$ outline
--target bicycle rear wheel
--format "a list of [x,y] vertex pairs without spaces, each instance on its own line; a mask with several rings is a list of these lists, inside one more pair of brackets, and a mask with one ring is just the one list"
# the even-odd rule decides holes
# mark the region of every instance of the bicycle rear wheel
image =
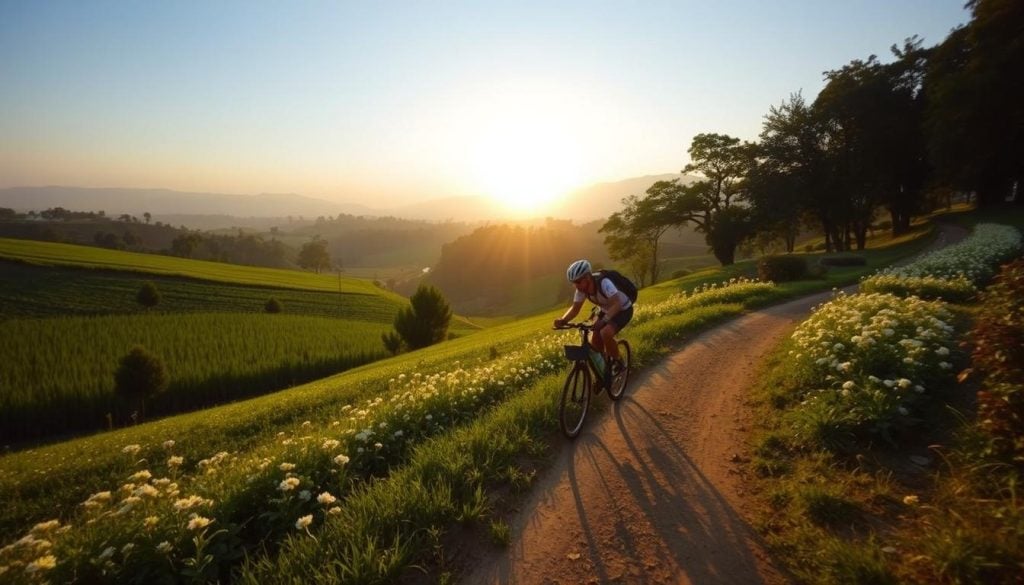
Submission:
[[584,362],[576,362],[566,379],[562,394],[560,410],[560,425],[565,435],[570,438],[576,437],[581,429],[589,407],[591,391],[591,383],[590,372]]
[[619,351],[623,362],[623,368],[613,377],[609,390],[609,397],[614,401],[621,399],[624,394],[631,368],[631,348],[628,342],[624,340],[618,340]]

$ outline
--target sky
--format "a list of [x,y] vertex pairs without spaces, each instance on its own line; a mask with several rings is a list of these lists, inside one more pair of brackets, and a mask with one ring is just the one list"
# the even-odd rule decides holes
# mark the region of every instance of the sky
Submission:
[[468,2],[455,0],[329,2],[0,0],[0,187],[53,185],[156,188],[219,193],[295,193],[382,208],[441,197],[485,194],[521,207],[537,207],[569,190],[595,183],[679,171],[689,162],[686,151],[694,135],[709,131],[756,141],[767,110],[798,90],[811,102],[823,86],[823,72],[874,54],[889,62],[889,47],[916,33],[931,47],[970,17],[961,0],[722,0],[651,2],[562,1]]

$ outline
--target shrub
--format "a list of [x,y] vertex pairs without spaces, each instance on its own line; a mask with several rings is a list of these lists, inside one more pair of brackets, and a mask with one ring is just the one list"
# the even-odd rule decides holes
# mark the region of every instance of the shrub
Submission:
[[159,304],[161,300],[161,296],[155,284],[151,281],[146,281],[139,290],[136,297],[137,302],[141,305],[148,308],[153,307]]
[[383,332],[381,337],[386,350],[393,355],[396,355],[400,352],[402,344],[402,338],[394,331]]
[[281,302],[277,299],[275,297],[271,297],[266,303],[264,308],[266,313],[281,313],[283,310],[283,306]]
[[151,353],[141,346],[135,346],[119,361],[119,366],[115,374],[115,392],[120,395],[136,401],[140,416],[144,418],[145,410],[145,399],[151,398],[164,390],[169,382],[165,364],[159,356]]
[[1024,426],[1024,372],[1019,365],[1024,362],[1024,258],[1005,266],[993,285],[981,297],[981,310],[971,336],[973,344],[972,365],[984,376],[982,389],[978,393],[978,418],[990,444],[988,448],[991,454],[1024,470],[1024,436],[1020,431]]
[[808,269],[806,260],[801,257],[788,255],[786,256],[768,256],[763,258],[758,261],[758,278],[763,281],[783,282],[799,280],[807,275]]
[[410,299],[410,307],[401,309],[394,319],[394,327],[398,334],[410,349],[417,349],[429,346],[445,339],[452,314],[451,308],[440,292],[434,287],[427,285],[421,285]]
[[857,255],[842,255],[840,256],[824,257],[819,260],[819,263],[824,266],[865,266],[867,262],[865,257]]

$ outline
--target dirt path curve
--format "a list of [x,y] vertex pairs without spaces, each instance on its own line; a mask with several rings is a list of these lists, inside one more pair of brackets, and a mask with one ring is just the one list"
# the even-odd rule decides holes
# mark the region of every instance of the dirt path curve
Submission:
[[[582,434],[563,449],[535,487],[512,523],[513,541],[507,550],[471,562],[463,583],[558,584],[603,583],[781,584],[789,580],[772,565],[757,533],[744,518],[750,504],[745,497],[747,447],[751,413],[744,400],[763,358],[816,305],[831,298],[828,291],[750,313],[697,336],[676,353],[631,381],[626,398],[601,413],[591,413]],[[945,228],[934,246],[950,244],[966,232]]]

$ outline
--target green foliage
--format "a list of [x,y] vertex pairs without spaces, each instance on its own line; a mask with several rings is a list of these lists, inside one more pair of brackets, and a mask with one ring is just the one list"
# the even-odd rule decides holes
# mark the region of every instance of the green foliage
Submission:
[[310,242],[305,243],[301,248],[298,255],[297,264],[301,267],[312,270],[318,274],[323,270],[329,269],[331,265],[331,260],[330,255],[327,249],[327,241],[316,237]]
[[146,281],[141,287],[136,295],[136,299],[139,304],[145,307],[150,308],[154,307],[160,303],[162,297],[155,284],[151,281]]
[[806,259],[800,256],[790,255],[782,256],[768,256],[760,259],[757,264],[758,278],[763,281],[784,282],[800,280],[807,276],[808,270]]
[[822,257],[818,263],[824,266],[867,266],[867,259],[861,255],[848,254],[850,255],[828,256]]
[[144,407],[146,399],[150,399],[166,389],[169,381],[165,363],[159,356],[150,352],[143,347],[136,345],[124,356],[120,360],[114,376],[114,390],[116,394],[127,397],[139,403],[141,415],[145,414]]
[[387,331],[381,334],[382,340],[386,350],[392,355],[396,355],[401,351],[402,345],[402,338],[396,331]]
[[402,309],[395,318],[394,325],[396,331],[406,345],[411,349],[419,349],[439,342],[445,339],[453,312],[444,297],[437,289],[428,285],[421,285],[410,299],[410,307]]
[[281,302],[275,297],[271,297],[264,306],[264,312],[275,314],[283,312],[283,306]]

